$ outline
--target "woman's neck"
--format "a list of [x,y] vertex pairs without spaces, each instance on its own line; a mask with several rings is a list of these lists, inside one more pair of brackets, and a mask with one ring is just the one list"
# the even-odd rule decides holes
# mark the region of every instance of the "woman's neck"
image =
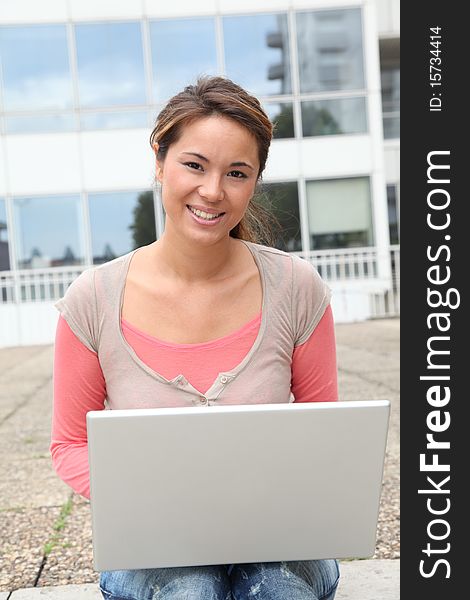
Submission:
[[164,233],[160,239],[153,244],[153,261],[159,272],[166,277],[176,280],[182,283],[194,284],[220,281],[234,274],[239,260],[238,241],[230,237],[210,246],[204,246],[193,243],[181,243],[181,239],[176,241]]

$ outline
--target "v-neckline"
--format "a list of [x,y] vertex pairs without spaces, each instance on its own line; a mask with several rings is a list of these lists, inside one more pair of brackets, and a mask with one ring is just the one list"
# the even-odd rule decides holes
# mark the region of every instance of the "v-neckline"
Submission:
[[260,277],[262,289],[262,307],[261,322],[257,336],[252,346],[242,361],[230,371],[218,373],[214,381],[207,391],[203,394],[188,382],[181,373],[169,381],[164,377],[141,360],[127,341],[123,333],[121,319],[126,281],[132,259],[141,248],[138,248],[128,253],[124,262],[119,283],[119,292],[115,315],[117,331],[121,343],[137,365],[155,379],[165,384],[174,386],[192,392],[199,397],[203,396],[208,399],[219,395],[227,383],[234,379],[251,361],[258,349],[263,338],[268,320],[268,293],[264,268],[254,244],[244,240],[240,240],[249,250],[257,266]]

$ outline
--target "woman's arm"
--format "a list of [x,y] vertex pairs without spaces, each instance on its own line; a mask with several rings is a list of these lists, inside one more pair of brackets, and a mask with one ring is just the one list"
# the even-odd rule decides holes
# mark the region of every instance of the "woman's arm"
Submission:
[[105,380],[100,366],[97,354],[86,347],[73,333],[64,318],[60,316],[57,324],[54,359],[54,395],[51,442],[50,449],[53,467],[61,479],[80,495],[90,498],[86,416],[87,411],[103,409],[106,396]]
[[336,349],[333,316],[331,306],[328,306],[317,326],[306,341],[302,344],[294,348],[292,363],[292,377],[291,388],[296,402],[338,401],[337,369],[336,360]]

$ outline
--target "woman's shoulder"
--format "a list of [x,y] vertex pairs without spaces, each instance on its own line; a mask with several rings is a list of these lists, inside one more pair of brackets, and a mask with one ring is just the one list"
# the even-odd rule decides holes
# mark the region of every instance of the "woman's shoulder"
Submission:
[[125,264],[130,258],[134,251],[130,252],[105,263],[90,266],[84,269],[70,284],[65,293],[64,297],[81,296],[81,297],[89,295],[94,289],[96,280],[98,277],[107,279],[120,272]]
[[244,241],[244,243],[248,246],[255,258],[257,258],[259,263],[262,263],[265,268],[268,272],[274,273],[276,277],[289,277],[292,271],[293,266],[292,263],[292,256],[288,253],[277,248],[257,243]]
[[103,272],[105,273],[109,272],[113,272],[121,270],[123,266],[127,264],[131,259],[134,254],[140,248],[137,248],[123,255],[117,257],[100,265],[96,265],[87,269],[99,273]]
[[315,266],[308,260],[295,253],[290,253],[271,246],[267,246],[251,242],[244,242],[251,248],[253,252],[264,257],[274,265],[284,265],[290,272],[295,283],[308,285],[309,283],[321,281],[321,278]]
[[123,272],[123,269],[131,257],[134,251],[99,265],[95,265],[85,268],[71,283],[66,290],[62,298],[55,303],[55,307],[63,314],[72,312],[76,314],[82,313],[92,312],[96,310],[97,300],[97,295],[108,294],[112,295],[116,293],[116,289],[114,284],[118,282],[120,276]]
[[279,259],[284,258],[289,258],[290,254],[277,248],[265,245],[258,243],[243,240],[243,244],[244,243],[251,248],[254,253],[260,254],[264,254],[275,257],[279,257]]
[[99,327],[103,306],[111,305],[117,301],[118,293],[118,283],[125,271],[125,266],[132,256],[133,251],[105,263],[85,268],[80,275],[74,279],[61,298],[54,305],[59,312],[66,321],[73,332],[89,349],[97,352],[99,336]]
[[264,245],[247,242],[252,252],[260,257],[270,282],[271,298],[291,323],[293,335],[294,345],[299,345],[305,342],[319,323],[331,299],[331,291],[328,285],[323,281],[314,265],[307,259],[295,254]]

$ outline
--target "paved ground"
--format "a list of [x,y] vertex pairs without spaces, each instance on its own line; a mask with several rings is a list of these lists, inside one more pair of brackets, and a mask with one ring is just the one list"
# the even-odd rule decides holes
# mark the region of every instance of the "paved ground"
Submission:
[[[72,492],[53,472],[48,451],[50,430],[52,398],[52,368],[53,350],[50,345],[20,348],[0,349],[0,513],[0,600],[23,600],[36,598],[91,599],[99,597],[97,586],[98,574],[93,572],[89,502]],[[392,409],[377,540],[376,560],[344,562],[342,566],[343,578],[336,600],[398,600],[398,560],[399,548],[399,320],[389,319],[337,326],[337,337],[340,396],[341,400],[388,399],[392,401]],[[72,584],[79,587],[57,587]]]
[[[378,560],[354,561],[341,564],[341,583],[336,593],[335,600],[399,600],[399,560]],[[9,594],[0,592],[0,600],[103,600],[97,584],[72,584],[65,586],[25,588],[13,592],[8,599]]]

